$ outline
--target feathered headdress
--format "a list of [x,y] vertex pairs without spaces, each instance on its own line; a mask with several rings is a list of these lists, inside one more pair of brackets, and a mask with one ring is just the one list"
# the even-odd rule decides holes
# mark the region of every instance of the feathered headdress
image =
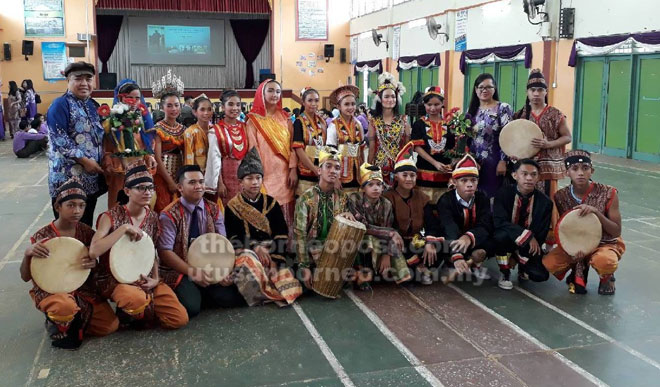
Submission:
[[384,72],[378,76],[378,88],[374,91],[370,89],[368,91],[369,93],[373,93],[374,97],[372,103],[372,109],[376,109],[376,103],[381,102],[380,95],[382,91],[386,89],[390,89],[394,90],[396,95],[397,101],[399,106],[402,105],[402,100],[401,96],[407,91],[402,82],[396,80],[394,76],[388,72]]
[[168,69],[167,74],[165,75],[159,80],[152,83],[152,89],[153,97],[159,99],[165,94],[172,93],[180,97],[184,94],[184,84],[180,77],[178,77],[172,73],[171,69]]

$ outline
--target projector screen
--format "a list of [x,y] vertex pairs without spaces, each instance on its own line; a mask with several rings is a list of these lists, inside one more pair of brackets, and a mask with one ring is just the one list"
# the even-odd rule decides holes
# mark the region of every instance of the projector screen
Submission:
[[182,19],[159,17],[153,18],[129,17],[130,55],[131,63],[138,64],[217,65],[225,65],[225,20],[213,19]]

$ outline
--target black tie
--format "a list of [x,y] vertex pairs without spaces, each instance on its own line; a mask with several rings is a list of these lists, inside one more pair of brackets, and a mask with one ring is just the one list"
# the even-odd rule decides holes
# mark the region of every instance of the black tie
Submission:
[[195,207],[192,212],[190,219],[189,234],[188,241],[188,245],[190,245],[194,239],[200,236],[198,209],[199,211],[199,207]]
[[518,225],[523,226],[521,227],[526,227],[525,223],[526,223],[527,219],[529,216],[528,208],[529,204],[529,197],[526,197],[522,195],[520,195],[521,201],[519,212]]

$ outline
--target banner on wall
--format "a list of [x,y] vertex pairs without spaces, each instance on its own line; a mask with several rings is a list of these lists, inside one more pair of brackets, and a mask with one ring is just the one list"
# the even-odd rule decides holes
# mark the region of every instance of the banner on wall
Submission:
[[65,78],[63,72],[68,64],[68,60],[66,54],[66,47],[65,42],[41,42],[43,73],[44,80],[49,81],[64,80]]
[[296,0],[296,40],[328,40],[328,16],[327,9],[328,7],[327,0]]
[[400,53],[401,28],[400,24],[399,26],[397,26],[393,27],[392,44],[392,59],[394,60],[398,60]]
[[30,37],[60,36],[64,36],[64,23],[63,0],[24,0],[24,14],[25,36]]
[[458,52],[467,51],[467,31],[468,9],[462,10],[456,12],[455,25],[455,51]]

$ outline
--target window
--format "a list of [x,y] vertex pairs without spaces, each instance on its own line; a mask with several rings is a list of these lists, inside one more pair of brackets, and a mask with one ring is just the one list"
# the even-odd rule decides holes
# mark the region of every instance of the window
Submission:
[[352,0],[351,11],[351,18],[356,18],[362,16],[385,9],[390,7],[390,5],[395,6],[412,0]]

